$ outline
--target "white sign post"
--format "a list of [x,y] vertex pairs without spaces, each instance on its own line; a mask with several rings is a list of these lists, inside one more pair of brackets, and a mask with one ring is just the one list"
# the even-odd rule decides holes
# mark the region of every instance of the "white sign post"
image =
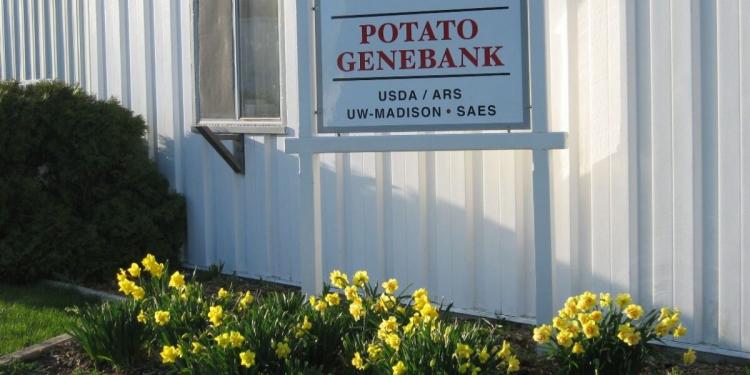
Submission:
[[[311,51],[299,54],[300,120],[299,138],[286,139],[286,153],[300,154],[300,175],[301,277],[303,293],[320,293],[323,284],[320,173],[319,154],[328,153],[450,151],[463,150],[531,150],[533,154],[536,296],[537,322],[548,322],[553,317],[552,290],[551,196],[549,150],[567,148],[567,133],[548,132],[547,55],[545,0],[430,0],[415,2],[384,0],[375,2],[318,0],[314,17],[297,16],[297,46],[299,51]],[[318,133],[343,132],[398,132],[501,129],[526,129],[530,126],[533,132],[355,136],[345,137],[319,136]],[[307,0],[298,0],[297,7],[304,10]],[[313,61],[318,67],[313,73]]]

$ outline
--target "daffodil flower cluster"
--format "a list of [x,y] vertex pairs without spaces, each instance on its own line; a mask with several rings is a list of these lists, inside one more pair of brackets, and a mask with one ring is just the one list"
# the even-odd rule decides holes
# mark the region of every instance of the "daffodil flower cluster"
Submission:
[[[488,322],[480,327],[475,323],[446,323],[441,320],[441,307],[433,303],[426,289],[418,289],[408,296],[396,278],[371,284],[367,271],[359,270],[351,277],[337,270],[330,273],[330,285],[324,285],[324,293],[311,297],[305,302],[300,295],[273,293],[256,296],[249,291],[235,292],[231,286],[208,294],[201,283],[179,271],[170,273],[168,263],[161,263],[152,254],[116,274],[120,290],[135,300],[137,314],[134,318],[150,333],[149,345],[153,344],[163,363],[168,364],[177,373],[235,373],[243,369],[253,373],[297,373],[306,366],[321,366],[317,361],[330,363],[322,365],[327,373],[342,365],[361,371],[378,368],[377,373],[411,374],[417,366],[430,366],[443,372],[476,375],[481,372],[491,374],[517,372],[520,365],[509,344],[500,338],[499,327]],[[311,350],[324,346],[333,351],[330,356],[315,356]],[[435,350],[443,350],[445,354],[431,353]],[[425,357],[417,362],[416,353]],[[349,358],[342,364],[339,358]]]
[[[409,369],[419,365],[410,353],[421,350],[424,356],[426,348],[441,340],[452,343],[442,348],[455,346],[455,352],[447,353],[454,359],[449,363],[438,364],[434,358],[425,358],[431,367],[438,366],[449,373],[470,374],[476,375],[484,368],[486,373],[515,372],[519,370],[520,362],[511,352],[510,344],[506,342],[488,345],[484,342],[451,342],[458,339],[451,334],[452,327],[441,323],[439,308],[431,302],[428,291],[424,288],[418,289],[409,296],[404,293],[397,294],[401,287],[395,278],[373,285],[368,284],[370,279],[366,271],[356,271],[350,284],[348,275],[336,269],[329,274],[330,285],[340,291],[344,298],[336,291],[325,287],[323,295],[310,297],[308,303],[311,308],[322,316],[337,316],[348,313],[354,323],[362,326],[366,332],[370,326],[375,330],[373,336],[358,347],[354,347],[350,354],[350,364],[355,370],[364,371],[373,367],[380,369],[376,373],[387,372],[395,375],[411,373]],[[305,335],[303,327],[299,327],[297,335]],[[486,340],[488,335],[476,335]]]
[[[537,343],[547,345],[551,356],[556,359],[563,369],[570,369],[570,373],[619,373],[619,368],[640,369],[652,355],[646,344],[652,340],[661,341],[662,337],[672,334],[676,339],[687,334],[687,329],[680,324],[680,314],[678,309],[662,308],[658,316],[655,310],[645,313],[643,307],[634,303],[629,293],[618,294],[615,299],[608,293],[602,293],[598,296],[588,291],[578,296],[569,297],[550,325],[542,325],[533,329],[533,338]],[[602,357],[602,353],[615,353],[628,353],[624,355]]]

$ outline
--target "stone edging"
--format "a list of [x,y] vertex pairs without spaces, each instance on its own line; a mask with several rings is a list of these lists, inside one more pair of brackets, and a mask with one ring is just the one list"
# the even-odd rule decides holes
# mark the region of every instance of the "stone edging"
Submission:
[[[43,354],[47,352],[54,346],[68,342],[73,339],[69,334],[64,334],[45,341],[0,357],[0,365],[14,360],[18,360],[24,362],[32,361],[38,358]],[[84,287],[62,282],[46,280],[42,283],[56,287],[74,289],[82,294],[97,297],[104,301],[112,301],[117,302],[124,301],[125,297]]]
[[76,285],[58,281],[45,280],[44,282],[45,284],[57,287],[74,289],[83,294],[89,296],[94,296],[99,298],[105,301],[111,301],[120,302],[125,300],[125,297],[113,294],[92,289]]
[[38,358],[43,354],[47,352],[55,346],[61,344],[71,341],[72,337],[66,333],[48,340],[0,357],[0,365],[14,360],[18,360],[24,362],[32,361]]

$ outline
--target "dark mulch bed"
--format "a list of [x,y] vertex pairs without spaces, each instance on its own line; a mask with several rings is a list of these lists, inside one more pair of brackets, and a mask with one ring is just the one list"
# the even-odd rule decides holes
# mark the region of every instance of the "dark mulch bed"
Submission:
[[105,375],[160,375],[167,374],[169,369],[152,360],[148,360],[141,364],[127,368],[118,369],[105,365],[100,365],[97,367],[94,363],[77,343],[73,342],[70,342],[58,345],[41,357],[32,363],[34,367],[15,374],[20,375],[86,375],[90,374]]

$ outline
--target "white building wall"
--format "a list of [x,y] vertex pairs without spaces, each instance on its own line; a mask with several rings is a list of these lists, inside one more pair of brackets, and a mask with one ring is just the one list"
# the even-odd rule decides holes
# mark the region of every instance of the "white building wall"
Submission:
[[[746,153],[750,145],[750,2],[739,0],[630,1],[620,0],[550,0],[549,4],[551,129],[570,132],[570,150],[553,152],[554,277],[556,306],[569,295],[586,290],[628,292],[647,306],[678,305],[691,332],[681,343],[701,343],[725,353],[750,357],[750,240],[750,162]],[[0,78],[28,80],[54,78],[76,83],[102,98],[115,97],[147,120],[152,155],[174,187],[188,198],[189,230],[186,263],[203,266],[224,261],[225,271],[293,284],[300,283],[298,157],[285,154],[283,136],[246,136],[246,175],[235,175],[200,136],[189,131],[195,124],[195,88],[192,0],[0,0]],[[457,308],[483,313],[500,313],[525,322],[535,315],[531,156],[529,152],[491,151],[324,155],[321,162],[323,217],[324,271],[367,269],[375,279],[397,277],[402,285],[427,286],[434,297],[455,301]],[[296,38],[307,34],[288,21],[284,25],[286,70],[286,118],[290,136],[298,133],[299,108],[295,104],[307,77],[296,77]],[[310,16],[307,0],[283,0],[285,17]]]

